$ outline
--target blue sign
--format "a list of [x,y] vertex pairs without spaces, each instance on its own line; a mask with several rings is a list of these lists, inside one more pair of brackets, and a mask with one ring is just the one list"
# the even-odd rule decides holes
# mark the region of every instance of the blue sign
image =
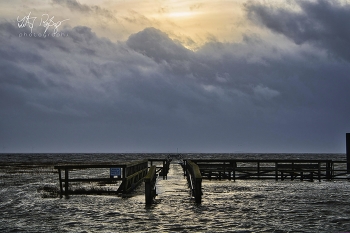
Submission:
[[110,176],[121,176],[121,168],[110,168]]

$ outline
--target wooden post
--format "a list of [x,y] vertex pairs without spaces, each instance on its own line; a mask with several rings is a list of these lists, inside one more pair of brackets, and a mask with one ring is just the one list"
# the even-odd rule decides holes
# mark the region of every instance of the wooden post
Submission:
[[69,180],[69,169],[67,168],[65,168],[65,195],[67,199],[69,194],[68,193],[69,183],[68,178]]
[[144,178],[145,186],[145,200],[147,205],[152,204],[154,197],[155,199],[156,193],[156,189],[155,185],[156,181],[156,166],[151,166],[147,174]]
[[202,178],[196,178],[195,185],[195,202],[199,204],[201,203],[202,195]]
[[59,167],[58,171],[59,175],[59,179],[60,191],[60,198],[62,198],[63,191],[62,180],[61,170]]
[[226,175],[226,162],[224,162],[223,166],[224,170],[223,177],[224,179],[227,178]]
[[184,177],[188,176],[187,175],[187,160],[183,160],[183,165]]
[[[128,175],[127,171],[128,169],[129,168],[125,167],[123,169],[123,174],[122,181],[123,179],[121,186],[122,188],[124,193],[126,192],[127,186],[127,178],[126,178]],[[123,188],[122,186],[124,186]]]
[[331,178],[331,162],[328,161],[326,164],[326,177],[329,181]]
[[260,179],[260,163],[258,160],[257,165],[258,179]]
[[346,133],[346,146],[347,162],[347,174],[350,174],[350,133]]
[[236,172],[237,162],[234,162],[233,165],[233,178],[235,182],[236,180]]
[[318,179],[320,183],[321,181],[321,164],[319,161],[318,166]]
[[278,181],[278,162],[275,162],[275,180]]

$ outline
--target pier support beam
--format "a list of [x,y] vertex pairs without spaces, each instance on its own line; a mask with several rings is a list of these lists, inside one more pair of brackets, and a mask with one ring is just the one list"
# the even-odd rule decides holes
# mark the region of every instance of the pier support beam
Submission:
[[347,162],[347,174],[350,174],[350,133],[346,133],[346,146]]
[[69,193],[68,189],[69,185],[69,171],[66,167],[65,172],[65,197],[68,198]]

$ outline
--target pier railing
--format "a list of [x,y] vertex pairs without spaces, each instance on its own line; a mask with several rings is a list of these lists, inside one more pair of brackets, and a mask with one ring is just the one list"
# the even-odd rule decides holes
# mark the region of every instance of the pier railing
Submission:
[[156,196],[156,177],[157,179],[156,170],[156,166],[154,165],[152,166],[151,166],[147,174],[144,178],[145,186],[145,201],[147,205],[152,204],[154,199]]
[[150,166],[155,165],[156,165],[156,173],[163,177],[163,179],[167,179],[167,175],[169,171],[170,164],[172,160],[170,159],[148,159],[149,163],[150,161]]
[[[63,194],[67,197],[71,194],[110,194],[129,193],[140,184],[144,177],[147,173],[148,169],[148,160],[140,160],[127,163],[113,164],[102,164],[62,165],[54,166],[54,168],[58,170],[59,178],[60,194],[61,198]],[[106,184],[114,184],[118,182],[122,182],[117,190],[99,190],[95,189],[85,190],[76,190],[74,191],[69,189],[71,183],[89,183],[94,182]],[[91,169],[100,169],[99,171],[102,175],[96,178],[96,171],[91,173]],[[70,178],[71,174],[76,176],[74,178]],[[62,177],[62,171],[65,174]],[[62,188],[64,183],[64,189]]]
[[234,159],[230,160],[218,159],[210,159],[204,160],[199,159],[197,160],[192,160],[199,168],[203,179],[227,179],[231,180],[242,179],[273,179],[277,180],[279,179],[283,180],[287,178],[293,180],[297,178],[301,180],[311,180],[318,179],[320,182],[322,178],[328,180],[337,179],[349,179],[346,175],[347,171],[347,161],[317,160],[270,160],[244,159]]
[[202,176],[199,168],[197,164],[194,163],[190,160],[186,160],[184,161],[185,173],[187,177],[188,183],[190,187],[192,196],[196,197],[195,198],[195,202],[197,203],[201,203],[202,193]]

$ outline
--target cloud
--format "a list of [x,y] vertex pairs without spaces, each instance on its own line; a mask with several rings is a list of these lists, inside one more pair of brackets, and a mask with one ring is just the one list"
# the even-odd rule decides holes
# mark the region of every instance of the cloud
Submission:
[[270,88],[259,85],[255,87],[254,86],[253,90],[256,95],[258,98],[259,99],[270,99],[278,96],[281,94],[278,91],[270,89]]
[[68,8],[72,11],[80,12],[85,14],[89,14],[93,13],[97,15],[103,16],[115,20],[113,21],[117,21],[117,19],[114,15],[112,11],[102,8],[96,5],[90,6],[86,4],[82,4],[79,2],[75,0],[52,0],[52,3],[55,4],[67,7]]
[[149,18],[142,14],[134,10],[129,10],[127,16],[122,16],[121,18],[127,22],[133,25],[145,27],[148,27],[152,25],[160,25],[160,22],[152,18]]
[[249,18],[257,22],[275,32],[283,35],[292,40],[297,44],[301,44],[308,43],[325,50],[335,57],[350,61],[350,32],[348,29],[346,22],[350,22],[350,5],[341,3],[340,1],[320,0],[315,1],[291,1],[295,5],[294,8],[297,6],[301,9],[297,11],[288,8],[269,6],[252,0],[249,4],[246,4],[246,8]]
[[240,43],[223,43],[215,41],[208,43],[195,52],[187,49],[159,29],[147,28],[130,36],[125,42],[112,42],[95,34],[91,28],[83,26],[61,29],[69,36],[44,38],[18,37],[20,30],[12,22],[1,22],[0,39],[4,45],[0,49],[0,120],[0,140],[10,151],[26,151],[33,145],[40,151],[83,151],[90,152],[99,151],[110,152],[139,151],[168,152],[178,148],[183,151],[225,152],[242,151],[342,151],[339,142],[350,127],[348,120],[350,112],[345,106],[350,95],[346,88],[349,84],[347,75],[350,70],[348,63],[340,62],[323,55],[312,49],[297,46],[293,53],[275,47],[263,38],[253,39],[248,37]]
[[168,37],[168,35],[155,28],[146,28],[146,29],[130,36],[126,43],[131,48],[136,51],[145,55],[153,59],[157,62],[161,62],[163,60],[169,62],[176,60],[178,61],[187,60],[191,52],[185,48],[179,43],[175,43],[173,40]]
[[92,10],[92,8],[85,4],[82,4],[75,0],[53,0],[51,1],[55,4],[63,5],[66,6],[73,11],[87,12],[91,12]]
[[195,3],[197,4],[193,4],[189,6],[189,9],[192,11],[197,10],[203,7],[205,5],[202,3]]

